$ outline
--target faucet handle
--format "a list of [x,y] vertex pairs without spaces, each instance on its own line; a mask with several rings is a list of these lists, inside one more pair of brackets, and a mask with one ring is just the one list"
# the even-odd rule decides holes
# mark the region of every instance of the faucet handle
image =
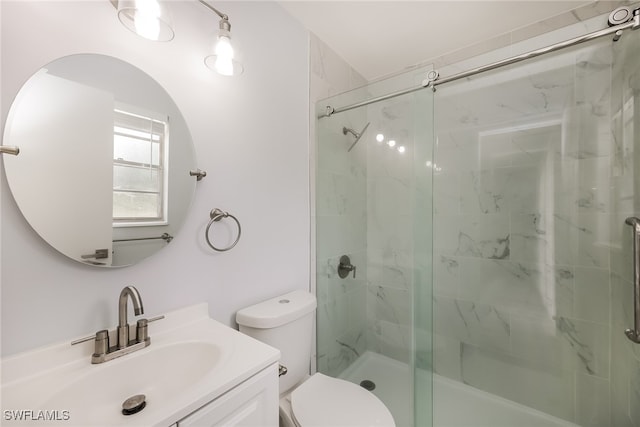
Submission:
[[103,355],[108,353],[109,347],[109,331],[105,329],[97,332],[93,335],[76,340],[71,342],[71,345],[76,345],[85,342],[89,341],[94,340],[95,344],[94,351],[94,355]]
[[148,319],[141,319],[137,320],[136,327],[136,343],[144,342],[149,340],[148,331],[148,323],[163,319],[164,319],[165,315],[161,315]]
[[138,343],[143,342],[149,339],[148,334],[148,320],[146,319],[139,319],[138,321],[137,319],[136,330],[136,342]]
[[105,329],[97,332],[95,336],[94,356],[98,356],[103,355],[108,353],[109,349],[109,331]]

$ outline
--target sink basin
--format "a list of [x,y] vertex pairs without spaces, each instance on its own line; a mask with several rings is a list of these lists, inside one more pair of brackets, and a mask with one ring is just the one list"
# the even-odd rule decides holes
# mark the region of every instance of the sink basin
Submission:
[[[216,368],[221,360],[221,350],[214,344],[203,342],[187,342],[159,347],[150,347],[132,354],[130,358],[124,357],[105,363],[101,366],[92,365],[98,369],[90,369],[82,376],[55,393],[55,396],[39,405],[43,408],[63,408],[73,414],[81,414],[87,408],[91,408],[91,417],[106,420],[121,411],[123,402],[129,397],[140,394],[145,394],[147,405],[146,410],[156,406],[166,405],[177,396],[183,395],[185,391],[204,379],[207,373]],[[74,421],[80,422],[76,415]]]
[[[166,315],[164,320],[149,325],[151,345],[141,350],[101,364],[91,364],[92,342],[81,349],[64,343],[2,360],[2,393],[3,425],[12,425],[14,420],[6,419],[6,411],[32,410],[36,413],[57,416],[52,424],[82,426],[102,425],[107,426],[126,425],[169,426],[266,367],[278,361],[280,352],[209,318],[206,303]],[[134,415],[122,415],[122,404],[126,399],[139,394],[146,395],[146,407]],[[40,419],[31,422],[15,421],[15,425],[44,425]]]

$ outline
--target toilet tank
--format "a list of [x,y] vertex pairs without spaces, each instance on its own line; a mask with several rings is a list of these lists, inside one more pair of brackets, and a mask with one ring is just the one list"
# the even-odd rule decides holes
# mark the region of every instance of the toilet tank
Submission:
[[308,292],[299,290],[247,307],[238,311],[236,315],[236,321],[241,332],[280,350],[281,356],[280,364],[287,368],[287,374],[280,377],[280,394],[285,393],[305,379],[309,372],[311,356],[313,318],[316,306],[316,298]]

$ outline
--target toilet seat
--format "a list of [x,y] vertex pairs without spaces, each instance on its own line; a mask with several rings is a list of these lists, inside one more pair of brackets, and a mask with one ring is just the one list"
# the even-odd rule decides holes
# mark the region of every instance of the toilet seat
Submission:
[[291,404],[293,417],[298,425],[303,427],[314,426],[368,426],[395,427],[395,423],[391,414],[384,404],[374,394],[355,384],[347,381],[326,376],[317,372],[291,393]]

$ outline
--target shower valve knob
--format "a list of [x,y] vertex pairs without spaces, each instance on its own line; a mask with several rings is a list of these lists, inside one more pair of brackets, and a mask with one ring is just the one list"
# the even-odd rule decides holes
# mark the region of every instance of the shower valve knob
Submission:
[[338,273],[339,277],[344,279],[348,276],[350,272],[353,272],[353,278],[356,279],[356,266],[352,265],[350,259],[347,255],[342,255],[338,267]]

